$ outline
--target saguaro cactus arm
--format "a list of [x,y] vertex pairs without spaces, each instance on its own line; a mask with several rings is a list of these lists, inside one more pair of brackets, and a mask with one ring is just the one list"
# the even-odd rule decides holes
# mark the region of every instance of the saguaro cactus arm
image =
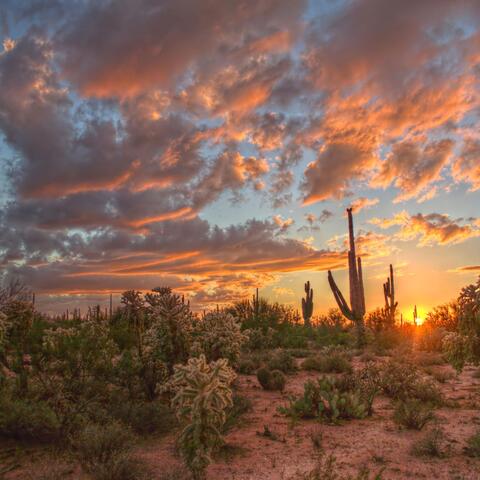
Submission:
[[338,287],[332,275],[331,271],[328,271],[328,278],[329,284],[333,293],[337,304],[343,315],[350,320],[354,321],[354,316],[352,311],[348,305],[342,293]]

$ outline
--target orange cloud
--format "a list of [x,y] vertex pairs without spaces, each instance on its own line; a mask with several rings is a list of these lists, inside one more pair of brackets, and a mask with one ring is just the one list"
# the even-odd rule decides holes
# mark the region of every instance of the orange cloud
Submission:
[[480,228],[475,223],[465,224],[460,220],[451,220],[448,215],[434,213],[425,215],[419,213],[412,216],[404,211],[394,216],[392,219],[382,219],[374,218],[369,222],[382,228],[389,228],[396,225],[400,226],[400,230],[395,234],[395,238],[399,240],[411,240],[418,239],[418,246],[427,246],[437,244],[444,245],[460,243],[468,239],[480,236]]

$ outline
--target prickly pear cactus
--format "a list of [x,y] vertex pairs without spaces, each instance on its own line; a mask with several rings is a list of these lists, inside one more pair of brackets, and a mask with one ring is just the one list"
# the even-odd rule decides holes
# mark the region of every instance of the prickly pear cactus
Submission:
[[361,398],[360,392],[355,391],[349,392],[343,392],[338,389],[334,379],[326,376],[318,379],[317,382],[311,381],[307,381],[304,386],[304,396],[291,402],[290,406],[281,410],[281,412],[294,418],[316,418],[320,420],[335,423],[342,419],[364,418],[367,414],[367,407]]
[[207,363],[205,356],[201,354],[200,358],[189,358],[187,365],[176,365],[173,377],[169,383],[169,388],[175,392],[171,403],[180,421],[184,422],[185,426],[178,439],[179,448],[187,466],[190,470],[194,480],[204,480],[206,469],[211,461],[211,455],[223,442],[221,431],[226,419],[226,409],[232,405],[232,393],[230,386],[236,376],[233,371],[228,365],[227,360],[221,359],[211,363]]

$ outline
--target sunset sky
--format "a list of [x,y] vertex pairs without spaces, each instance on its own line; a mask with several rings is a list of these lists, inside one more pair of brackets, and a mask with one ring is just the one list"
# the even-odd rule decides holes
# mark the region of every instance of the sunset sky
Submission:
[[416,303],[421,317],[432,306],[453,299],[461,287],[480,275],[480,4],[479,0],[171,0],[1,0],[0,7],[0,261],[2,276],[18,276],[36,292],[38,308],[50,312],[107,301],[108,293],[113,292],[118,302],[120,291],[168,285],[187,296],[196,309],[251,296],[256,287],[269,299],[299,306],[305,280],[312,282],[316,314],[335,306],[325,271],[331,268],[346,294],[346,207],[352,205],[366,285],[367,309],[382,305],[382,286],[392,262],[398,278],[397,293],[401,311],[408,316]]

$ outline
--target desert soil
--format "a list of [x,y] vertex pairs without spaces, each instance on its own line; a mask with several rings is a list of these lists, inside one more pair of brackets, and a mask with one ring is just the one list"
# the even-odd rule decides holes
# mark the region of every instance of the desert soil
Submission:
[[[456,402],[457,408],[443,408],[436,411],[436,425],[445,432],[449,452],[445,458],[420,458],[411,454],[412,443],[425,435],[429,427],[420,432],[399,429],[392,419],[393,408],[390,400],[381,396],[375,399],[373,416],[363,420],[353,420],[337,426],[322,424],[313,420],[301,421],[294,425],[286,418],[277,412],[277,407],[288,404],[288,396],[302,394],[305,380],[317,378],[320,374],[300,371],[289,376],[284,393],[263,391],[254,375],[240,375],[235,383],[238,393],[251,399],[253,408],[241,418],[239,424],[226,436],[227,446],[223,453],[208,469],[208,480],[288,480],[298,472],[308,472],[314,465],[317,454],[310,437],[321,432],[323,449],[326,455],[333,454],[337,460],[338,472],[344,475],[355,475],[363,467],[367,467],[373,475],[383,469],[383,480],[412,479],[463,480],[480,480],[480,460],[467,457],[463,451],[467,438],[480,429],[480,380],[472,377],[476,369],[467,367],[461,374],[439,385],[446,398]],[[137,455],[151,468],[151,479],[175,479],[174,473],[181,470],[181,459],[174,453],[175,432],[161,438],[151,438],[138,445]],[[42,449],[16,450],[9,444],[4,444],[0,454],[0,464],[7,461],[16,468],[0,476],[0,480],[41,478],[39,472],[49,470],[52,461]],[[65,467],[65,475],[54,478],[83,479],[77,468]],[[261,435],[266,425],[277,439]],[[448,365],[432,367],[438,370],[453,371]],[[359,367],[359,359],[354,361]]]

